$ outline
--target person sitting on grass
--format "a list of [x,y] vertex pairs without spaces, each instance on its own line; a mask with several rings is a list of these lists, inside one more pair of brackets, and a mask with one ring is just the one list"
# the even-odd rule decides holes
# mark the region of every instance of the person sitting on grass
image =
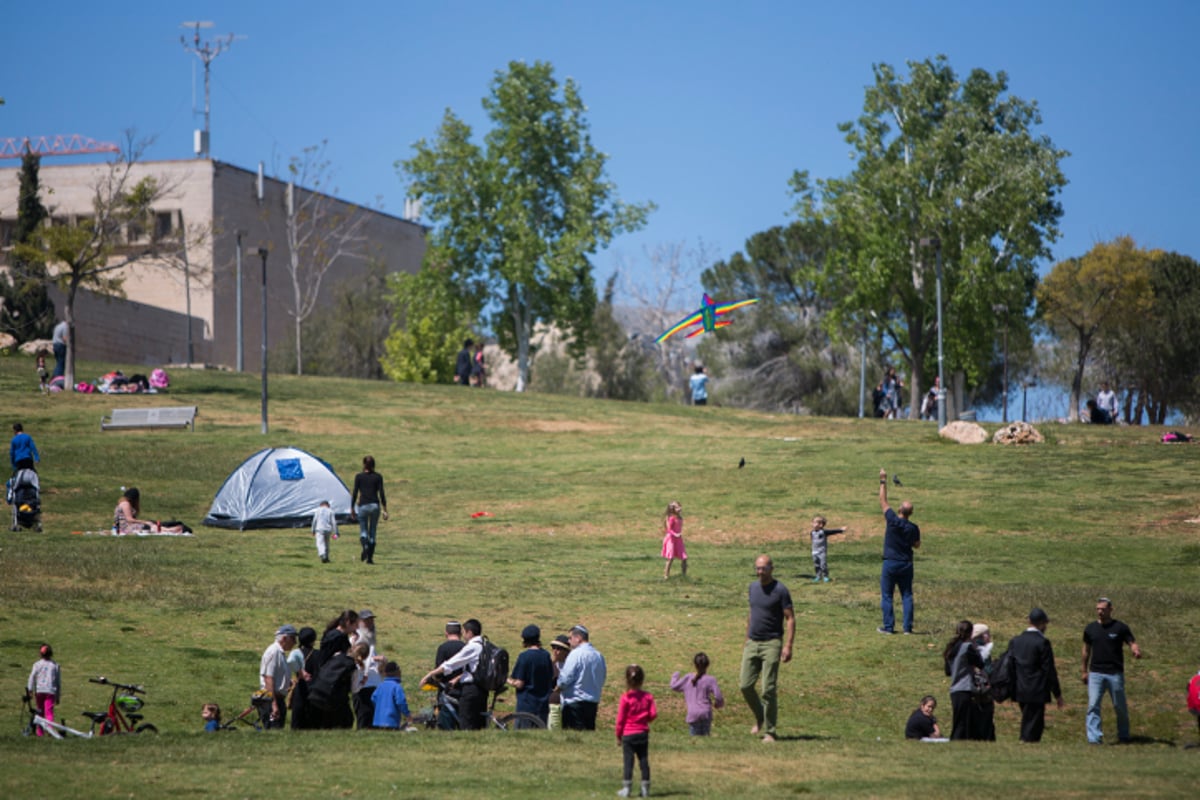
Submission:
[[936,699],[931,695],[926,695],[921,699],[919,707],[910,715],[905,728],[905,738],[924,741],[948,741],[942,737],[939,724],[933,713],[937,705]]
[[143,521],[139,519],[140,509],[140,492],[135,486],[125,489],[114,511],[114,533],[119,535],[149,533],[191,533],[191,528],[181,522],[172,520],[163,522],[155,521]]

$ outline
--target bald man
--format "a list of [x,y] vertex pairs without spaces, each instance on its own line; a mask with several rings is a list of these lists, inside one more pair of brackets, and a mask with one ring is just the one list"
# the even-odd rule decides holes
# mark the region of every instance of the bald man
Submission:
[[909,520],[913,512],[913,505],[907,501],[901,503],[898,513],[890,507],[887,497],[887,472],[881,469],[879,475],[880,484],[879,497],[886,523],[880,584],[881,594],[882,626],[877,629],[881,634],[893,634],[895,622],[893,604],[894,591],[899,586],[903,610],[903,630],[906,635],[913,632],[913,550],[920,547],[920,528]]

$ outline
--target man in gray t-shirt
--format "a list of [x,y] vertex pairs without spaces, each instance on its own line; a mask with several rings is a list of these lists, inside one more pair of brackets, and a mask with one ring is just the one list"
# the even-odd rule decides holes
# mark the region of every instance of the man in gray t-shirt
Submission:
[[[795,627],[794,611],[789,591],[783,584],[773,579],[773,564],[769,555],[763,554],[756,559],[755,569],[758,580],[749,586],[749,609],[746,639],[743,651],[740,678],[741,691],[756,720],[751,734],[763,733],[763,742],[775,742],[777,715],[777,677],[780,663],[791,661]],[[760,696],[757,687],[760,675],[762,679],[762,691]]]

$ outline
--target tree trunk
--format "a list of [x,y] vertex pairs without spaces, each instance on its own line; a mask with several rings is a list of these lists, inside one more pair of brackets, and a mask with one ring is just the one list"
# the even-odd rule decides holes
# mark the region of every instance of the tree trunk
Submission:
[[296,375],[302,375],[302,332],[301,330],[302,324],[301,320],[298,315],[295,319],[295,337],[296,359]]
[[1087,357],[1090,347],[1090,343],[1086,337],[1080,334],[1079,349],[1077,356],[1076,370],[1072,378],[1070,397],[1070,404],[1067,417],[1068,421],[1080,421],[1080,405],[1082,390],[1082,378],[1086,363]]
[[74,313],[74,306],[78,285],[78,281],[72,280],[68,287],[64,309],[64,318],[68,325],[67,349],[64,372],[64,391],[73,391],[74,386],[76,347],[76,335]]

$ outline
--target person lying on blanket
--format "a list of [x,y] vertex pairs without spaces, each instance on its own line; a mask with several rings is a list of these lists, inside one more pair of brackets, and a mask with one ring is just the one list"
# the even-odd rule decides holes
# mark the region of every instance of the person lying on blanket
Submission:
[[191,529],[186,525],[177,521],[143,521],[139,519],[140,509],[140,491],[135,487],[125,488],[114,512],[114,531],[118,534],[134,534],[150,532],[183,533],[190,533]]

